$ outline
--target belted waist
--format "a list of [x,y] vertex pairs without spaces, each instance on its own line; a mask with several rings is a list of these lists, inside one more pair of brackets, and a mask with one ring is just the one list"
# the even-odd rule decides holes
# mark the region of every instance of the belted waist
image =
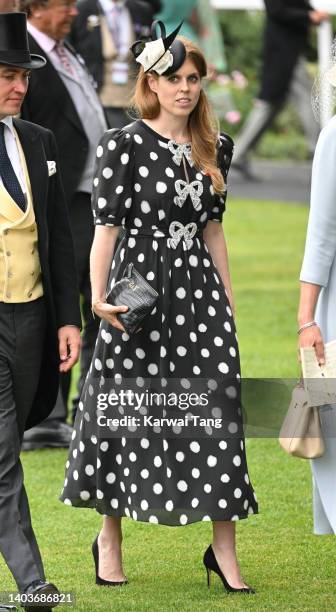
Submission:
[[191,249],[193,242],[193,237],[201,235],[203,230],[197,226],[197,223],[191,222],[184,225],[178,221],[172,221],[169,226],[168,230],[164,227],[151,228],[151,227],[138,228],[134,227],[126,227],[126,236],[137,236],[155,238],[163,238],[167,237],[169,246],[175,249],[181,240],[183,240],[187,249]]
[[193,242],[193,237],[202,235],[203,229],[199,228],[196,223],[192,222],[185,225],[177,221],[170,222],[169,229],[165,228],[140,228],[126,227],[125,230],[126,236],[150,237],[153,238],[163,238],[167,237],[169,240],[169,246],[176,248],[181,240],[185,242],[187,249],[191,249]]

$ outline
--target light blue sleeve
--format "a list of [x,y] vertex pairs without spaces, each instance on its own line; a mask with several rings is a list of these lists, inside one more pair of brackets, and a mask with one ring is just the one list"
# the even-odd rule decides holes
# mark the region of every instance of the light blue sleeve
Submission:
[[336,117],[334,117],[321,132],[317,145],[313,162],[311,196],[311,202],[304,257],[299,280],[327,287],[330,271],[336,252]]

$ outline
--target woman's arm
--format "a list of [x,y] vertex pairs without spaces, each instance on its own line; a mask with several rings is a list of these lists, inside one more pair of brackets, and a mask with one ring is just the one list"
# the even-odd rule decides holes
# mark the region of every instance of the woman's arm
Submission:
[[[336,184],[335,175],[336,153],[336,121],[335,116],[321,132],[317,145],[313,162],[312,175],[311,201],[305,249],[302,267],[300,275],[301,287],[300,302],[298,316],[299,327],[314,320],[316,304],[322,287],[328,287],[330,274],[336,253]],[[302,331],[299,337],[299,347],[314,346],[317,357],[321,364],[324,360],[323,342],[320,329],[315,326]]]
[[335,175],[336,161],[336,117],[334,117],[321,132],[318,141],[313,162],[312,175],[311,200],[305,249],[300,276],[301,281],[324,287],[328,286],[330,274],[336,254],[336,179]]
[[[299,328],[308,323],[314,321],[316,305],[321,288],[321,286],[311,283],[301,282],[300,300],[298,314],[298,322]],[[323,364],[325,360],[324,351],[324,344],[320,329],[317,325],[304,329],[299,335],[299,348],[314,347],[317,359],[320,364]]]
[[228,256],[227,248],[223,230],[221,223],[214,221],[208,221],[208,222],[203,232],[203,237],[223,283],[228,297],[233,316],[235,316],[235,307],[229,269]]
[[106,303],[106,288],[112,259],[119,231],[119,227],[112,227],[96,225],[94,238],[90,255],[90,271],[92,294],[92,310],[101,318],[107,320],[109,324],[115,327],[121,331],[126,331],[116,316],[119,312],[127,312],[128,306],[113,306]]

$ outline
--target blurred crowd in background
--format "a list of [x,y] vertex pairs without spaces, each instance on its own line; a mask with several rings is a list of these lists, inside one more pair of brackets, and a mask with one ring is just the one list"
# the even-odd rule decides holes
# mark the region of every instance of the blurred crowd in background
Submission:
[[[131,99],[138,68],[130,51],[131,44],[139,39],[149,40],[153,19],[164,21],[167,32],[171,32],[183,21],[180,33],[198,43],[203,50],[208,62],[208,77],[205,86],[222,129],[234,136],[238,134],[234,167],[247,178],[251,178],[247,156],[276,118],[278,123],[271,129],[286,134],[285,155],[311,157],[319,131],[310,111],[310,94],[311,80],[306,62],[306,54],[315,61],[313,27],[330,18],[326,13],[314,10],[307,0],[265,0],[266,18],[264,12],[234,11],[215,11],[210,0],[83,0],[73,0],[0,0],[0,12],[20,11],[27,12],[30,51],[48,58],[47,66],[31,74],[29,90],[22,108],[22,118],[51,129],[55,135],[60,153],[60,169],[72,225],[82,301],[83,341],[78,393],[71,406],[71,420],[75,416],[84,379],[90,364],[99,323],[92,317],[89,271],[89,256],[93,235],[90,200],[92,187],[94,158],[98,141],[107,128],[121,128],[132,120]],[[24,449],[33,449],[48,446],[68,446],[73,428],[67,424],[71,383],[70,375],[63,375],[57,405],[47,421],[25,434]],[[297,114],[291,109],[280,114],[291,93],[297,107]],[[265,156],[272,157],[279,152],[273,138]],[[305,135],[299,125],[302,119]]]
[[[262,62],[262,51],[265,16],[262,11],[231,10],[214,10],[211,6],[211,0],[186,0],[182,3],[177,0],[150,0],[142,2],[150,7],[152,16],[165,20],[168,30],[184,19],[183,34],[199,42],[206,54],[213,79],[208,82],[208,94],[211,99],[222,128],[234,136],[238,133],[248,114],[254,97],[258,94]],[[299,118],[299,114],[291,104],[279,116],[276,121],[258,145],[257,152],[263,157],[274,158],[288,157],[296,159],[309,159],[310,153]],[[88,29],[92,35],[87,37],[97,41],[98,16],[102,14],[103,10],[98,2],[86,2],[82,0],[77,4],[80,14],[75,19],[70,39],[72,44],[87,48],[87,53],[82,53],[96,76],[99,71],[100,58],[94,45],[88,40],[86,45],[83,27]],[[316,68],[317,50],[316,36],[312,33],[307,51],[310,72],[314,76]],[[0,11],[23,10],[19,0],[0,0]],[[280,6],[286,4],[285,0],[274,0],[274,6]],[[136,3],[131,0],[127,3],[130,9]]]
[[[249,112],[254,98],[258,93],[263,57],[263,39],[265,24],[265,14],[261,11],[213,10],[210,0],[139,0],[116,2],[110,0],[99,2],[79,0],[77,7],[79,14],[73,17],[73,25],[69,40],[84,58],[100,89],[102,85],[102,47],[97,30],[102,30],[98,21],[110,4],[126,4],[130,12],[138,3],[140,10],[149,18],[163,19],[168,31],[184,21],[181,33],[199,43],[206,55],[209,65],[209,81],[207,85],[208,93],[222,128],[234,136],[238,133]],[[289,157],[299,159],[309,158],[311,152],[304,136],[298,113],[291,105],[282,113],[258,147],[261,156],[271,158]],[[310,71],[313,76],[316,69],[317,51],[316,36],[311,35],[306,51]],[[21,0],[0,0],[0,11],[25,10]],[[286,4],[286,0],[270,0],[266,4],[278,7]],[[135,33],[137,37],[145,34],[135,22]],[[104,44],[108,44],[109,35],[103,25]],[[130,99],[131,86],[124,97]],[[305,0],[298,0],[304,5]],[[298,3],[294,0],[293,7]],[[57,7],[57,0],[53,6]],[[106,97],[103,91],[102,98]]]

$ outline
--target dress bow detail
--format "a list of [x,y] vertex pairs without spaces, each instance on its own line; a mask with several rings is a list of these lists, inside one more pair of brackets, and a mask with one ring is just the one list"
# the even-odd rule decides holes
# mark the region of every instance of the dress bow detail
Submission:
[[183,224],[178,221],[171,222],[169,227],[170,241],[170,246],[176,249],[178,245],[183,237],[187,250],[191,250],[193,243],[193,237],[195,236],[197,229],[197,223],[191,222],[183,226]]
[[187,143],[183,144],[176,143],[173,139],[168,142],[168,148],[173,155],[173,160],[176,165],[180,166],[182,162],[183,154],[192,168],[194,164],[191,153],[191,145]]
[[175,182],[175,188],[178,195],[174,197],[174,202],[177,206],[182,207],[186,200],[189,194],[194,208],[197,212],[202,208],[201,203],[201,196],[203,192],[203,185],[200,181],[196,180],[189,183],[181,179]]

